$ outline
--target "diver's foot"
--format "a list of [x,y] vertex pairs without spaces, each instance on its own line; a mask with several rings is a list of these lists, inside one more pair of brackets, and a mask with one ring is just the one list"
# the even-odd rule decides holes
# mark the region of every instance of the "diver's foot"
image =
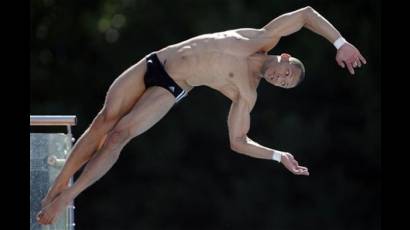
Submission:
[[37,214],[37,223],[45,225],[52,224],[54,221],[56,219],[72,200],[67,194],[68,193],[61,192],[52,202],[45,207],[43,207],[41,211]]

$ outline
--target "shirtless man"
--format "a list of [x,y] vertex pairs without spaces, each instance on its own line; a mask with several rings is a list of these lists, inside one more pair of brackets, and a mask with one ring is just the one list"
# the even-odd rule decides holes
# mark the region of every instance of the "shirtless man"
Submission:
[[[293,88],[304,79],[304,68],[301,62],[287,54],[277,55],[266,55],[279,41],[281,37],[292,34],[304,27],[322,36],[337,47],[336,61],[343,68],[347,67],[350,73],[354,75],[354,69],[367,62],[357,49],[345,40],[341,35],[330,23],[310,6],[279,16],[260,29],[242,28],[198,36],[151,53],[121,74],[109,88],[104,106],[74,146],[68,160],[46,196],[42,201],[42,208],[37,217],[39,224],[51,224],[62,210],[84,190],[103,176],[116,162],[123,147],[133,138],[145,132],[155,124],[182,98],[194,87],[204,85],[220,92],[233,101],[228,116],[229,137],[231,150],[252,157],[277,161],[294,174],[299,175],[309,175],[308,169],[298,164],[292,154],[263,146],[246,137],[250,127],[250,113],[257,99],[257,87],[262,78],[272,85],[284,88]],[[87,162],[81,175],[72,186],[68,187],[68,179]]]

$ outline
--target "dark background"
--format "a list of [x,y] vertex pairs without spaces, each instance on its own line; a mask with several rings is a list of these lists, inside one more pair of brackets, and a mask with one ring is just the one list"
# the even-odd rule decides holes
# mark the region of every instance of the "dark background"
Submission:
[[82,230],[129,229],[268,229],[292,230],[297,229],[381,229],[381,188],[380,67],[381,63],[380,48],[380,1],[281,1],[267,0],[153,1],[145,0],[91,1],[31,0],[30,72],[31,76],[31,115],[77,115],[79,123],[73,130],[75,137],[79,137],[102,106],[107,88],[121,72],[151,52],[200,34],[242,27],[260,28],[280,14],[310,5],[331,22],[345,38],[358,47],[369,63],[351,76],[335,62],[336,49],[327,40],[306,29],[283,39],[270,53],[288,52],[302,60],[306,68],[306,81],[293,90],[278,89],[261,81],[258,91],[259,99],[252,113],[252,122],[249,136],[258,142],[269,147],[293,153],[301,164],[309,167],[311,175],[307,177],[294,176],[275,162],[251,158],[230,151],[226,122],[230,101],[217,92],[205,87],[195,89],[171,110],[169,114],[149,131],[131,141],[125,148],[117,163],[102,179],[81,194],[75,201],[76,229]]

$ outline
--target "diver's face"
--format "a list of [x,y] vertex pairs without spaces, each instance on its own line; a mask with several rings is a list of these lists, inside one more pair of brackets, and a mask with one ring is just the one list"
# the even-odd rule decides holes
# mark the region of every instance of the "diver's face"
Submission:
[[299,80],[299,78],[301,74],[301,70],[294,65],[289,62],[289,58],[287,57],[283,58],[282,54],[280,60],[278,64],[272,64],[268,66],[267,67],[264,73],[264,79],[269,82],[269,83],[279,87],[286,88],[291,88],[296,86]]

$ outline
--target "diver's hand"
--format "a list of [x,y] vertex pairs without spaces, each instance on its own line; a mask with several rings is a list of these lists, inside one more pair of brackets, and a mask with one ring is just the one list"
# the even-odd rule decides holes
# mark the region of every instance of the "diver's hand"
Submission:
[[294,158],[292,154],[285,152],[283,152],[281,158],[281,163],[291,172],[296,175],[302,175],[309,176],[308,168],[301,166],[298,163]]
[[347,67],[349,71],[353,76],[354,72],[354,68],[361,67],[362,64],[366,64],[367,63],[366,59],[362,56],[358,49],[351,44],[347,42],[339,48],[337,52],[336,59],[337,63],[343,68]]

